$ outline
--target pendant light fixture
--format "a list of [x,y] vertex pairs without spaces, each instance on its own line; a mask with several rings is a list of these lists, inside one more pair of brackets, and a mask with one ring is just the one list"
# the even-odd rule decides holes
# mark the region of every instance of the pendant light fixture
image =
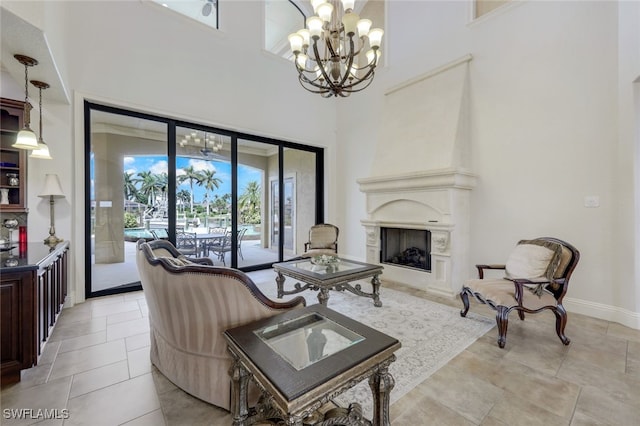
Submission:
[[39,89],[39,131],[38,148],[32,151],[28,158],[52,159],[47,145],[43,139],[42,109],[42,90],[51,87],[46,83],[41,81],[35,80],[31,80],[32,84]]
[[35,134],[30,127],[30,112],[32,108],[29,103],[28,94],[28,67],[37,65],[38,61],[27,56],[17,54],[13,57],[25,66],[25,92],[24,115],[23,119],[24,123],[22,130],[19,131],[15,142],[11,147],[29,150],[33,150],[38,148],[38,142]]

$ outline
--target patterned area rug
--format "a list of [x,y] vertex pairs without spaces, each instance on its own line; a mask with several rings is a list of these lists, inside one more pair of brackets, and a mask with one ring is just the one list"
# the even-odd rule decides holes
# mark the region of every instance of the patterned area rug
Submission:
[[[406,293],[383,287],[380,291],[383,306],[379,308],[374,307],[372,299],[357,296],[347,292],[330,292],[328,307],[398,339],[403,346],[396,352],[397,360],[391,365],[389,370],[395,380],[395,386],[391,393],[391,403],[395,402],[423,381],[474,342],[495,325],[495,320],[470,312],[465,319],[461,317],[458,309],[419,298]],[[371,392],[367,381],[364,381],[342,395],[335,401],[346,408],[350,402],[358,402],[362,405],[364,414],[371,419],[372,403]],[[258,284],[260,288],[268,296],[275,299],[276,291],[274,282]],[[300,293],[307,301],[308,305],[317,303],[317,292],[307,291]],[[362,282],[363,290],[368,292],[371,288],[370,284]],[[290,288],[290,280],[284,288]]]

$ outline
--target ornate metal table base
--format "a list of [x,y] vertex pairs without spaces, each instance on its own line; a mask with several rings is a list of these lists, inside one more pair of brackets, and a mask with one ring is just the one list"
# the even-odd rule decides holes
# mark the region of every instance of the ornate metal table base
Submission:
[[327,306],[330,297],[329,290],[340,291],[348,291],[359,296],[372,298],[376,307],[381,307],[382,305],[379,294],[379,290],[381,283],[379,279],[379,274],[374,275],[371,280],[372,289],[372,293],[363,292],[360,283],[353,286],[348,282],[343,282],[324,285],[325,284],[313,284],[309,283],[303,284],[297,282],[292,290],[284,290],[284,283],[287,278],[279,271],[276,278],[277,288],[277,297],[281,298],[285,295],[297,294],[307,289],[320,292],[317,297],[320,304]]
[[[388,371],[388,367],[396,358],[394,354],[358,376],[350,379],[337,388],[321,396],[307,404],[299,412],[286,413],[277,408],[273,396],[268,393],[266,389],[245,367],[236,353],[230,349],[234,361],[230,370],[230,374],[232,382],[231,409],[234,426],[247,426],[259,422],[267,421],[275,425],[292,426],[331,426],[335,425],[356,426],[390,426],[389,412],[390,393],[396,383]],[[373,400],[373,417],[371,421],[363,417],[362,408],[359,403],[353,403],[347,408],[337,408],[329,410],[323,415],[318,410],[337,396],[367,378],[372,392]],[[260,388],[262,395],[256,406],[249,408],[248,403],[248,388],[250,379]]]

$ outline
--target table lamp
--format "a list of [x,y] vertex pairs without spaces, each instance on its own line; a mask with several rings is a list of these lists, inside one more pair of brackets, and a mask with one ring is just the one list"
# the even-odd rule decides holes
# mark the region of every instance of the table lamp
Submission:
[[44,244],[53,245],[63,241],[55,235],[54,214],[54,198],[64,198],[65,196],[63,192],[57,174],[46,174],[44,188],[38,196],[44,198],[49,196],[50,208],[50,222],[49,237],[44,240]]

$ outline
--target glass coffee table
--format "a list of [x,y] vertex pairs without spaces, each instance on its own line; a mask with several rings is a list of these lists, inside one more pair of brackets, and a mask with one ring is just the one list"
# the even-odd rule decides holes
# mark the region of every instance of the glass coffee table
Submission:
[[[233,425],[244,426],[267,420],[279,425],[281,420],[287,425],[389,425],[389,398],[395,382],[388,370],[389,365],[396,359],[394,352],[402,346],[398,340],[332,310],[319,303],[302,309],[295,309],[276,316],[225,331],[228,347],[234,361],[230,371],[232,384],[231,407]],[[320,414],[319,409],[345,391],[365,379],[369,381],[373,399],[373,421],[363,419],[361,404],[353,403],[347,408],[338,407]],[[262,395],[256,407],[249,407],[248,388],[250,379],[257,385]]]
[[[342,291],[346,290],[357,295],[372,298],[376,307],[382,306],[379,295],[380,282],[379,277],[383,270],[382,266],[338,258],[338,262],[330,265],[319,265],[312,263],[311,259],[306,258],[273,264],[273,268],[277,273],[276,281],[277,285],[277,297],[281,298],[285,295],[295,294],[308,289],[319,291],[318,298],[319,303],[328,306],[329,290]],[[353,286],[349,282],[361,279],[365,279],[371,277],[372,293],[363,292],[360,283]],[[284,290],[285,276],[301,281],[296,283],[292,290]]]

